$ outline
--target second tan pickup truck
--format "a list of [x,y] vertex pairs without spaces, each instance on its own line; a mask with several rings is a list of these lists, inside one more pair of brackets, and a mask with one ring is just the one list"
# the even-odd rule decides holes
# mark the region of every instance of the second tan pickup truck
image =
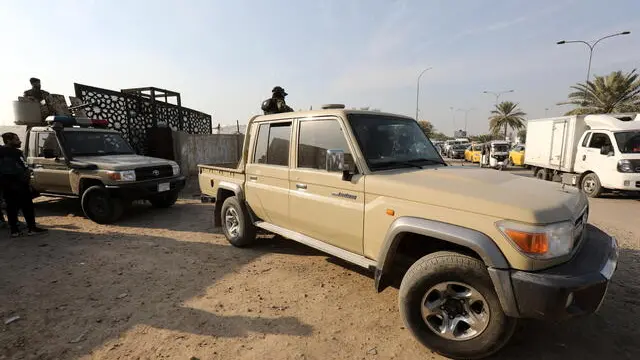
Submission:
[[618,249],[614,238],[587,223],[589,211],[587,196],[575,189],[563,189],[559,185],[483,169],[447,165],[414,119],[394,114],[346,110],[340,106],[329,106],[321,110],[252,117],[247,127],[242,158],[238,164],[199,166],[199,182],[204,201],[215,201],[213,218],[233,246],[244,247],[256,243],[256,229],[262,229],[302,243],[370,270],[374,273],[375,287],[379,292],[395,280],[395,274],[402,276],[398,297],[400,314],[407,328],[426,347],[451,358],[482,358],[497,352],[509,341],[520,318],[558,320],[595,312],[601,304],[617,265]]

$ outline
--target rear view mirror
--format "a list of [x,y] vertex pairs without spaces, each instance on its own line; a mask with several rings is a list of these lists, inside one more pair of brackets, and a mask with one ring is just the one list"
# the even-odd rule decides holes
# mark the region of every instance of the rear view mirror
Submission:
[[600,150],[600,154],[602,155],[613,156],[613,149],[611,145],[604,145]]
[[326,155],[326,162],[325,167],[326,171],[331,172],[341,172],[345,170],[344,157],[344,152],[341,150],[327,150]]

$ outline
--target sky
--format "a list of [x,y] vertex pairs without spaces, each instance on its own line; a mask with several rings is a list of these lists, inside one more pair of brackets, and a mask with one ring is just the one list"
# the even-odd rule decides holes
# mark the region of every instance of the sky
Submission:
[[591,74],[603,75],[618,70],[630,71],[640,65],[640,0],[486,0],[482,1],[460,0],[331,0],[309,1],[283,0],[179,0],[36,0],[32,1],[0,0],[0,42],[3,46],[0,67],[0,125],[13,123],[12,102],[30,87],[28,80],[32,75],[41,79],[43,88],[51,93],[74,95],[73,82],[115,90],[152,86],[180,92],[184,106],[211,114],[214,126],[247,122],[251,115],[260,113],[260,104],[277,84],[288,91],[287,103],[296,110],[339,102],[349,107],[368,107],[415,117],[417,76],[424,68],[431,67],[420,79],[419,118],[432,122],[437,130],[450,134],[465,127],[465,112],[457,109],[467,109],[467,129],[470,134],[488,133],[488,116],[496,98],[482,91],[515,90],[499,99],[517,102],[530,119],[563,114],[569,108],[555,105],[566,99],[571,85],[585,80],[589,53],[585,44],[555,45],[558,40],[590,40],[626,30],[632,34],[606,39],[595,47]]

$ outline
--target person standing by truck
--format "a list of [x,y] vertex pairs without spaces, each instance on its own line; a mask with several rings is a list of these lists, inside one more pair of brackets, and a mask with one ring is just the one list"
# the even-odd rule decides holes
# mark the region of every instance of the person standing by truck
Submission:
[[23,215],[27,224],[28,231],[28,235],[46,234],[47,230],[36,226],[34,209],[29,182],[30,180],[30,172],[24,160],[22,151],[20,149],[21,145],[21,141],[17,134],[9,132],[2,134],[2,138],[5,146],[0,149],[0,183],[7,207],[7,216],[10,229],[11,237],[18,237],[22,235],[18,226],[18,211],[22,210]]

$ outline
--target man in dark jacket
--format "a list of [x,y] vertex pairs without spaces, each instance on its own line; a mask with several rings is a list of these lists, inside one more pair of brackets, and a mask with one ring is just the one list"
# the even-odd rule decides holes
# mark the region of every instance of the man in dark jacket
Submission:
[[18,225],[18,211],[21,210],[27,224],[28,231],[28,235],[33,235],[45,233],[48,231],[36,226],[34,210],[31,193],[30,184],[30,172],[24,160],[22,151],[20,150],[21,142],[17,134],[8,132],[1,135],[5,146],[0,149],[0,183],[7,208],[7,216],[11,234],[11,237],[17,237],[21,235]]
[[265,115],[280,113],[288,112],[292,112],[294,110],[285,103],[285,97],[288,95],[282,87],[277,86],[272,89],[272,97],[262,102],[262,109]]

